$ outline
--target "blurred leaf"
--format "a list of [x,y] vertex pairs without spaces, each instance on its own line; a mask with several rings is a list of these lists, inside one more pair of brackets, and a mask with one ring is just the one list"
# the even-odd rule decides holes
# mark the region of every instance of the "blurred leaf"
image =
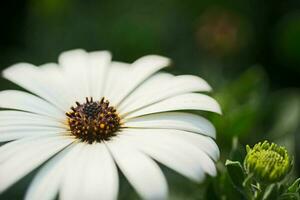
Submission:
[[53,16],[57,15],[63,11],[69,6],[70,2],[69,0],[32,0],[29,2],[33,5],[31,5],[35,12],[37,12],[42,15],[45,16]]
[[221,196],[220,198],[221,194],[219,192],[215,191],[214,185],[212,184],[210,184],[207,189],[205,199],[216,200],[221,200]]
[[232,140],[232,147],[229,155],[229,159],[231,160],[240,161],[238,162],[243,162],[245,156],[245,152],[244,147],[240,145],[237,137],[234,137]]
[[300,12],[295,12],[297,13],[289,13],[280,20],[278,25],[277,26],[275,34],[275,39],[274,41],[275,45],[275,49],[278,56],[275,57],[285,66],[288,67],[293,67],[297,70],[300,71],[300,66],[299,68],[300,60],[299,54],[300,50],[300,41],[299,37],[300,33]]
[[292,185],[288,188],[288,192],[293,193],[299,193],[300,185],[300,178],[299,178],[295,180]]
[[[299,127],[300,115],[300,96],[294,94],[297,93],[293,90],[289,91],[284,91],[278,92],[270,97],[275,100],[273,100],[273,104],[274,105],[270,106],[271,112],[267,115],[271,117],[269,117],[269,121],[265,123],[271,124],[265,129],[269,133],[268,136],[272,141],[277,143],[286,147],[291,156],[295,156],[295,162],[298,162],[298,158],[300,150],[298,143],[299,139],[300,139],[298,135],[300,126]],[[295,170],[299,170],[298,163],[296,163]]]
[[283,91],[277,93],[273,96],[275,104],[274,103],[273,110],[276,112],[273,112],[274,116],[275,116],[274,120],[272,124],[274,124],[270,131],[274,139],[277,138],[281,140],[282,138],[286,137],[287,134],[292,134],[298,128],[300,119],[300,97],[296,95],[293,91]]
[[227,170],[232,182],[236,188],[237,189],[242,193],[244,193],[244,191],[243,182],[245,178],[245,174],[242,166],[240,162],[236,161],[233,161],[227,160],[225,164]]
[[215,200],[240,200],[245,199],[245,198],[242,193],[238,192],[237,191],[235,187],[232,183],[231,179],[226,171],[223,171],[223,170],[219,172],[217,177],[213,178],[208,187],[205,194],[204,199]]
[[282,195],[278,198],[281,200],[299,200],[300,198],[299,194],[297,193],[287,193]]
[[226,85],[221,89],[217,93],[215,97],[221,105],[224,114],[221,118],[216,116],[212,116],[211,119],[216,126],[217,130],[220,134],[219,135],[219,142],[223,145],[228,147],[231,145],[231,141],[234,136],[238,137],[242,140],[252,133],[256,131],[255,129],[261,121],[261,117],[263,116],[263,111],[262,107],[264,99],[266,89],[265,74],[263,70],[259,67],[253,67],[243,73],[240,77]]

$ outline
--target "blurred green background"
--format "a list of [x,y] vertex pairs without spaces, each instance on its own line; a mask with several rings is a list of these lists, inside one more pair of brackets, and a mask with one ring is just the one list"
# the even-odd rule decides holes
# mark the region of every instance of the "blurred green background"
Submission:
[[[219,165],[219,176],[201,185],[190,182],[179,175],[165,169],[170,183],[171,199],[230,199],[230,184],[226,178],[223,162],[228,158],[242,160],[245,144],[252,144],[265,139],[285,145],[294,157],[295,163],[294,177],[300,175],[300,137],[299,133],[300,107],[300,0],[273,1],[249,0],[175,0],[153,1],[138,0],[124,1],[111,0],[99,1],[85,0],[10,0],[2,3],[0,9],[0,66],[1,70],[17,62],[30,62],[38,65],[48,62],[56,61],[58,54],[63,51],[75,48],[83,48],[89,51],[107,49],[112,52],[115,60],[131,62],[145,54],[160,54],[171,58],[175,64],[168,70],[175,74],[194,74],[205,78],[214,88],[214,95],[220,103],[224,113],[223,117],[207,114],[216,126],[218,131],[217,141],[222,155]],[[0,197],[0,199],[20,199],[33,173]],[[121,188],[120,199],[137,198],[125,181]],[[0,80],[0,90],[17,87],[5,80]]]

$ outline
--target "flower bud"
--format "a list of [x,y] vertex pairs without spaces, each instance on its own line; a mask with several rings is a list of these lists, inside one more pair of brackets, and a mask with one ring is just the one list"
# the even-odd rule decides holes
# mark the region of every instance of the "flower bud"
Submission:
[[291,158],[290,158],[286,149],[273,143],[270,144],[267,140],[262,143],[260,142],[251,149],[248,145],[246,146],[247,154],[244,161],[244,167],[249,174],[253,174],[256,179],[263,182],[276,182],[282,180],[289,172],[291,170],[292,164]]

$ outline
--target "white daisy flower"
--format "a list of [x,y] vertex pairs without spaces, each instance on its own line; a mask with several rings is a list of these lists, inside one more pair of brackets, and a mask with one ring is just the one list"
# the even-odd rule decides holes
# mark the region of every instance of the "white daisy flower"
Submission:
[[190,75],[175,76],[170,74],[158,71],[170,64],[169,59],[155,55],[144,56],[131,64],[111,61],[111,54],[106,51],[100,51],[88,53],[83,50],[74,50],[60,54],[58,64],[50,63],[37,67],[27,63],[19,63],[5,70],[2,76],[29,91],[31,93],[14,90],[0,91],[0,107],[7,110],[0,111],[0,142],[8,142],[0,147],[0,194],[30,172],[41,166],[27,191],[25,199],[32,200],[46,200],[54,199],[58,194],[60,199],[66,200],[87,199],[116,199],[118,195],[118,167],[142,199],[166,199],[168,194],[167,182],[157,162],[162,164],[176,171],[189,179],[199,182],[203,181],[206,175],[216,176],[215,162],[219,156],[219,150],[214,140],[215,136],[215,130],[213,125],[203,117],[185,112],[187,110],[199,110],[220,113],[220,107],[214,99],[198,92],[207,92],[211,90],[210,86],[201,78]]

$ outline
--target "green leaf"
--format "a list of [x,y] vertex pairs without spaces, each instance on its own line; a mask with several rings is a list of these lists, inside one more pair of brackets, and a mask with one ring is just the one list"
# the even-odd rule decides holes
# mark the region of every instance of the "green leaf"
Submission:
[[232,143],[232,147],[229,155],[229,159],[232,160],[238,161],[242,163],[244,159],[245,155],[245,148],[239,144],[238,138],[235,136],[234,138],[233,136]]
[[241,193],[245,193],[244,192],[243,182],[245,178],[245,174],[242,166],[240,162],[236,161],[233,161],[227,160],[225,164],[225,165],[227,169],[228,174],[232,182],[236,189],[238,189]]
[[291,193],[298,193],[299,191],[300,182],[300,178],[296,179],[292,185],[288,188],[288,192]]

